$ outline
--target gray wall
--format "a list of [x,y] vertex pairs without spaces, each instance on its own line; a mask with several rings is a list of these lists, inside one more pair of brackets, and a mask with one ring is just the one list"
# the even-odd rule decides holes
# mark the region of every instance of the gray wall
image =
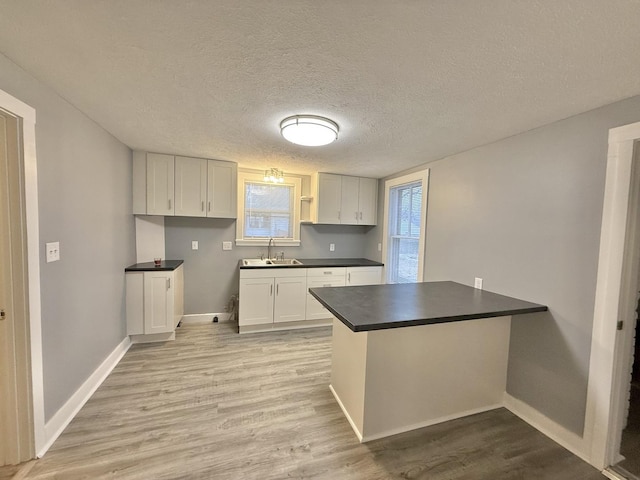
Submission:
[[[39,207],[40,251],[45,416],[48,421],[77,389],[126,336],[124,307],[124,266],[135,262],[134,222],[131,212],[131,150],[125,146],[71,105],[0,54],[0,88],[36,109],[37,120],[36,129]],[[45,242],[60,241],[61,261],[47,264],[44,256]]]
[[[482,147],[421,166],[430,168],[425,267],[425,281],[449,279],[473,286],[474,277],[483,277],[484,289],[548,305],[550,313],[515,317],[512,324],[507,391],[577,434],[583,434],[588,373],[609,128],[640,121],[640,96],[629,99]],[[381,237],[381,227],[369,233],[370,243]]]
[[[165,254],[168,259],[184,259],[185,289],[185,314],[222,313],[231,296],[238,292],[239,275],[238,270],[238,259],[259,257],[260,253],[266,253],[266,247],[236,247],[234,241],[232,251],[222,251],[222,242],[235,240],[235,220],[180,217],[165,217]],[[355,226],[303,225],[301,227],[301,247],[278,247],[276,242],[275,251],[284,251],[287,258],[335,258],[364,257],[367,233],[373,227]],[[200,242],[198,251],[191,250],[192,239]],[[334,243],[336,247],[334,252],[329,251],[329,243]]]

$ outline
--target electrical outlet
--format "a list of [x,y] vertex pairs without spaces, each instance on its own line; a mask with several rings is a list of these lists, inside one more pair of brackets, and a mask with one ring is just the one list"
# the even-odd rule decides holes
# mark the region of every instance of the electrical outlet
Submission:
[[329,250],[332,252],[335,251],[335,244],[333,243],[332,242],[329,246]]
[[192,250],[198,250],[199,246],[198,241],[192,241]]
[[378,243],[378,245],[377,249],[379,252],[382,251],[382,244],[380,243]]
[[60,260],[60,249],[59,242],[52,242],[50,243],[46,243],[46,262],[48,263]]
[[222,244],[222,249],[225,250],[232,250],[232,242],[230,241],[223,241]]
[[482,289],[483,285],[483,279],[478,277],[475,277],[474,288],[478,289]]

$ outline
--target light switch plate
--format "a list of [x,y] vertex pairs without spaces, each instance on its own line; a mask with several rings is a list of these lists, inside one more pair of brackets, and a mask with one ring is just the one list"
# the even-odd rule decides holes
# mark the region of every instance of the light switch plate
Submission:
[[50,243],[46,243],[46,262],[48,263],[60,260],[60,249],[59,242],[52,242]]
[[474,288],[478,289],[482,289],[483,281],[483,279],[478,277],[475,277]]
[[192,250],[198,250],[199,246],[198,241],[192,241]]
[[329,247],[329,249],[331,252],[335,251],[335,244],[333,243],[331,243]]
[[223,241],[222,244],[222,249],[225,250],[232,250],[232,242],[230,241]]

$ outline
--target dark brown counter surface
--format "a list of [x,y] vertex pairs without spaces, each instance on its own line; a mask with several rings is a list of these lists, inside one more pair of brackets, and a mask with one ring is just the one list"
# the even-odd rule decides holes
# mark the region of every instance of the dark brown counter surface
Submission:
[[310,293],[336,317],[354,332],[367,331],[441,323],[548,311],[546,306],[474,288],[453,281],[432,282],[343,287],[326,287],[309,289]]

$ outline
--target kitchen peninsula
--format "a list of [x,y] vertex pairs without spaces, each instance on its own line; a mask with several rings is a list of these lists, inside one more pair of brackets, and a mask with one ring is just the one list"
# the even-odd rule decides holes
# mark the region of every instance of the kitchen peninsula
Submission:
[[331,389],[360,441],[364,442],[500,407],[506,387],[506,382],[511,316],[546,311],[546,306],[472,288],[453,281],[329,288],[311,288],[310,293],[334,315],[333,327]]

